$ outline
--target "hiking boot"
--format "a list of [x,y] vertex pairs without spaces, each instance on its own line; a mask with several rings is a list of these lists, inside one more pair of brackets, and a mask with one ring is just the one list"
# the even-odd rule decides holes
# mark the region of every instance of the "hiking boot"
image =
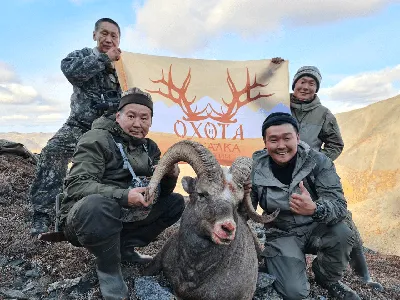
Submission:
[[34,236],[38,236],[38,235],[49,231],[49,227],[51,222],[50,220],[50,216],[48,214],[39,212],[34,212],[32,222],[31,235]]
[[317,282],[320,286],[328,290],[329,295],[339,300],[361,300],[357,293],[345,284],[340,281],[336,281],[338,282],[330,283],[322,283]]
[[121,250],[121,261],[127,263],[147,264],[148,263],[152,261],[153,257],[149,255],[142,254],[134,250],[134,247],[126,247]]

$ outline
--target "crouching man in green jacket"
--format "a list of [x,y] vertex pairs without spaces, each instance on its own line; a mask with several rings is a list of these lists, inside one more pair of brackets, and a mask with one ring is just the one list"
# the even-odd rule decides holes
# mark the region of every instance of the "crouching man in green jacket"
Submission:
[[152,124],[153,112],[153,103],[150,95],[135,87],[124,94],[120,102],[117,114],[113,117],[103,116],[93,122],[92,129],[80,138],[73,156],[73,164],[64,184],[63,200],[61,206],[61,222],[64,234],[71,244],[87,248],[96,258],[96,268],[102,294],[105,299],[128,299],[128,290],[121,273],[120,260],[145,264],[151,260],[151,256],[142,255],[135,251],[135,247],[143,247],[150,243],[165,229],[178,221],[184,209],[184,198],[179,194],[173,193],[180,170],[176,164],[162,180],[159,187],[160,193],[154,205],[145,202],[143,196],[145,188],[139,186],[151,177],[160,157],[161,153],[156,143],[146,137]]
[[268,271],[276,277],[275,288],[286,299],[300,300],[307,297],[309,293],[309,285],[307,279],[305,253],[318,255],[313,262],[312,267],[317,283],[328,290],[330,295],[338,299],[360,299],[356,293],[340,281],[343,272],[349,263],[350,253],[355,240],[354,233],[343,220],[347,214],[347,207],[339,177],[331,160],[323,154],[310,148],[307,144],[299,141],[299,129],[297,121],[290,114],[282,113],[273,113],[267,117],[262,126],[262,134],[266,149],[253,154],[254,163],[252,175],[252,188],[251,193],[253,205],[259,204],[264,211],[270,213],[279,207],[280,213],[274,221],[268,224],[265,248],[263,253]]

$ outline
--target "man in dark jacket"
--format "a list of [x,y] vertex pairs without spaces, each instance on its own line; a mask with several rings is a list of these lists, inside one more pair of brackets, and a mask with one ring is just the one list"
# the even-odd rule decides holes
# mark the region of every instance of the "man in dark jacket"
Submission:
[[317,254],[312,266],[316,282],[328,290],[331,295],[337,299],[360,299],[356,293],[340,281],[342,274],[349,262],[350,254],[354,241],[354,233],[343,220],[347,214],[347,207],[339,177],[331,160],[320,152],[310,148],[308,144],[300,142],[298,122],[290,114],[282,113],[274,113],[267,117],[262,126],[262,134],[266,150],[256,152],[253,156],[254,162],[252,174],[252,187],[251,194],[254,206],[259,204],[264,211],[270,213],[279,208],[280,214],[268,227],[264,254],[268,272],[276,276],[275,287],[284,299],[298,300],[307,297],[309,292],[309,286],[307,281],[305,253]]
[[121,259],[129,262],[148,263],[151,257],[139,254],[134,248],[145,246],[155,239],[163,230],[176,222],[180,217],[184,208],[184,201],[182,195],[173,193],[179,173],[177,164],[160,182],[160,193],[155,204],[149,209],[149,203],[145,202],[143,195],[145,188],[138,185],[138,179],[143,182],[152,176],[154,170],[157,166],[161,153],[156,143],[146,137],[152,122],[153,106],[150,95],[136,88],[128,91],[121,99],[116,118],[102,116],[93,123],[92,129],[84,134],[79,141],[73,157],[73,164],[65,181],[62,205],[61,223],[65,237],[74,245],[86,247],[96,258],[97,272],[103,297],[108,300],[128,298],[128,290],[121,273],[120,263]]
[[61,61],[61,69],[68,80],[73,86],[73,93],[71,97],[71,110],[70,115],[66,122],[48,142],[41,152],[36,171],[36,175],[31,187],[30,198],[33,210],[33,216],[31,234],[34,236],[47,231],[50,224],[50,217],[54,212],[54,204],[56,196],[62,188],[62,182],[66,174],[68,162],[71,158],[78,140],[83,134],[90,129],[93,121],[106,111],[115,113],[120,99],[120,87],[113,63],[119,59],[121,52],[119,48],[120,36],[120,28],[116,22],[108,18],[104,18],[96,21],[92,39],[98,43],[94,49],[88,48],[74,51]]

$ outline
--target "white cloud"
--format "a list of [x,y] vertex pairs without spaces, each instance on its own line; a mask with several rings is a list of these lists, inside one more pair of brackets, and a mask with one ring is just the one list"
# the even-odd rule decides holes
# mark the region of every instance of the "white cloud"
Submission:
[[203,0],[148,0],[142,6],[135,0],[133,7],[136,13],[136,23],[129,35],[139,39],[141,43],[145,42],[151,47],[168,49],[177,53],[188,53],[196,49],[206,46],[209,40],[226,32],[235,33],[245,37],[263,34],[274,31],[286,25],[316,25],[329,22],[333,22],[348,18],[361,17],[375,13],[390,3],[399,2],[399,0],[369,0],[359,1],[337,0],[312,1],[308,0]]
[[396,85],[400,84],[400,65],[397,66],[381,70],[362,73],[346,77],[341,80],[335,85],[329,88],[323,88],[319,91],[319,95],[326,105],[331,108],[333,112],[341,112],[363,107],[372,103],[382,100],[384,100],[399,94],[400,92]]
[[13,68],[9,65],[4,62],[1,62],[0,60],[0,83],[3,83],[15,81],[17,80],[17,77]]
[[0,104],[25,104],[32,103],[38,95],[37,91],[31,86],[28,86],[17,83],[9,83],[5,84],[0,84]]
[[11,121],[22,120],[28,120],[29,118],[28,116],[19,114],[20,115],[17,115],[13,114],[15,115],[0,116],[0,122],[3,121],[7,121],[7,122]]
[[[69,100],[72,90],[70,83],[59,74],[51,74],[47,75],[37,74],[31,74],[32,78],[26,78],[20,81],[15,71],[6,64],[0,61],[0,127],[2,131],[7,131],[11,128],[24,128],[23,132],[38,131],[54,132],[60,127],[67,117],[69,112]],[[29,81],[29,84],[24,83]]]

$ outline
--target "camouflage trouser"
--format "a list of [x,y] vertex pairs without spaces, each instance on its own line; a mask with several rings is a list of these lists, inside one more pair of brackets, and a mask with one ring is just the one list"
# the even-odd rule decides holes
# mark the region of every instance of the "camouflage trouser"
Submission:
[[354,243],[353,248],[362,248],[363,243],[361,237],[361,236],[352,218],[352,214],[348,209],[348,213],[344,221],[354,233],[355,242]]
[[78,140],[87,130],[80,127],[68,125],[66,122],[49,141],[46,146],[42,149],[36,169],[36,176],[31,186],[30,195],[30,199],[34,212],[39,212],[51,214],[54,214],[55,206],[55,198],[62,188],[63,180],[66,175],[68,164],[74,152]]

